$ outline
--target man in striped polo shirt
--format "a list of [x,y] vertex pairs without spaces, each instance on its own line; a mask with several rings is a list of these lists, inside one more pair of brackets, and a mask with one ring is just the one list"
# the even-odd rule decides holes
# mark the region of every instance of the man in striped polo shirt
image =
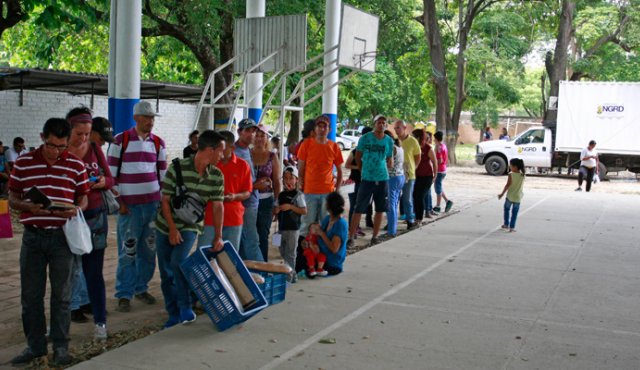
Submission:
[[164,141],[152,133],[155,116],[158,116],[149,102],[141,101],[134,106],[134,120],[136,124],[133,128],[117,135],[108,150],[108,160],[110,169],[116,181],[121,206],[117,225],[118,263],[116,278],[116,298],[118,298],[118,312],[130,312],[130,302],[133,296],[148,304],[153,304],[157,301],[148,291],[148,284],[154,274],[156,263],[154,224],[160,200],[160,182],[167,168],[166,153]]
[[87,207],[88,180],[84,163],[75,156],[67,151],[71,128],[66,120],[59,118],[52,118],[45,123],[41,137],[44,143],[35,151],[22,155],[15,161],[9,184],[9,203],[12,209],[21,211],[20,222],[25,225],[20,255],[21,295],[23,328],[29,346],[22,353],[11,361],[14,365],[27,363],[36,358],[47,354],[47,341],[45,335],[47,329],[44,307],[47,273],[48,268],[51,288],[50,323],[50,339],[53,345],[54,355],[53,359],[56,365],[68,365],[72,360],[68,353],[68,339],[70,322],[71,274],[73,258],[61,228],[68,219],[76,215],[77,207],[66,210],[48,210],[24,197],[34,185],[52,201],[78,206],[82,209]]
[[[175,167],[172,162],[162,184],[162,206],[156,220],[156,242],[159,268],[161,277],[161,286],[169,318],[164,327],[170,327],[180,323],[189,323],[195,321],[196,316],[191,307],[191,303],[189,287],[180,266],[189,254],[198,234],[202,232],[203,226],[202,220],[196,224],[189,224],[177,218],[171,203],[172,197],[176,195],[177,180]],[[201,198],[204,204],[211,202],[213,210],[213,226],[215,234],[212,244],[214,251],[220,251],[223,246],[222,240],[224,185],[222,172],[215,166],[222,157],[225,146],[224,138],[217,132],[210,130],[206,130],[198,137],[198,149],[196,155],[180,160],[180,170],[186,191],[195,193]]]

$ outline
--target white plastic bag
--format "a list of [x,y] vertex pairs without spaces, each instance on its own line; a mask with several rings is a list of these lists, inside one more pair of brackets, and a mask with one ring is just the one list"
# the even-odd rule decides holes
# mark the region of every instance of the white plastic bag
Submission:
[[63,226],[63,231],[69,247],[72,253],[78,255],[89,254],[92,250],[92,244],[91,231],[86,222],[82,211],[78,207],[76,216],[69,219],[67,221]]
[[593,184],[596,184],[600,182],[600,179],[598,174],[595,174],[593,177]]

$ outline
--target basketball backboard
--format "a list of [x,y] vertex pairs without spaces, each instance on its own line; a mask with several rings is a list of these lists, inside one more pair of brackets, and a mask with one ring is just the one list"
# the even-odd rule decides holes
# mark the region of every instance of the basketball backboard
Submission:
[[[242,73],[248,71],[251,67],[259,63],[271,54],[278,51],[276,55],[251,72],[263,72],[290,71],[302,68],[306,61],[307,22],[306,15],[297,15],[236,19],[234,26],[234,55],[241,55],[234,65],[234,73]],[[247,53],[241,54],[248,49]]]
[[345,4],[342,9],[342,13],[338,53],[338,66],[368,72],[375,72],[375,64],[376,56],[379,21],[378,17]]

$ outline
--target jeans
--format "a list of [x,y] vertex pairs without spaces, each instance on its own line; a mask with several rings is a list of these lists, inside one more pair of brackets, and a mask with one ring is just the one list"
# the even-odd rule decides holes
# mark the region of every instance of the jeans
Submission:
[[[224,226],[222,230],[222,237],[223,241],[229,241],[237,252],[239,249],[243,225],[238,226]],[[203,233],[198,237],[197,244],[198,247],[205,246],[210,246],[215,236],[215,230],[213,226],[204,226]]]
[[262,199],[259,200],[258,213],[256,225],[259,238],[259,243],[260,249],[265,261],[269,260],[268,259],[269,244],[269,237],[272,223],[273,215],[273,210],[274,196]]
[[71,282],[72,286],[72,296],[70,304],[70,310],[77,310],[82,306],[90,303],[85,277],[83,272],[82,261],[82,256],[78,255],[73,255],[72,278]]
[[88,295],[90,299],[94,323],[106,324],[106,292],[105,283],[103,275],[104,255],[105,249],[95,249],[90,253],[82,256],[82,262]]
[[118,256],[118,263],[116,275],[116,298],[132,299],[133,295],[143,293],[148,290],[148,283],[152,279],[156,265],[156,249],[154,224],[158,208],[158,201],[149,203],[129,206],[129,214],[119,215],[117,228]]
[[415,220],[414,214],[413,193],[414,186],[415,182],[415,179],[408,179],[405,183],[402,189],[402,205],[403,211],[406,216],[406,220],[411,223]]
[[257,229],[257,224],[258,208],[244,208],[243,225],[241,234],[240,249],[240,255],[243,259],[259,261],[263,261],[265,260],[260,249],[259,240]]
[[390,176],[388,184],[388,192],[387,215],[387,220],[388,224],[387,233],[394,236],[397,234],[398,212],[398,204],[400,199],[400,195],[403,188],[404,182],[404,175],[399,176],[391,177]]
[[90,299],[94,323],[106,324],[106,291],[103,273],[105,246],[107,246],[108,224],[107,213],[101,213],[95,219],[88,221],[92,226],[92,241],[93,249],[91,253],[82,256],[82,267],[83,271],[89,298]]
[[51,289],[50,304],[50,339],[53,344],[53,348],[68,348],[70,320],[71,272],[73,261],[73,256],[69,249],[62,229],[39,229],[29,226],[25,226],[20,253],[21,300],[23,329],[30,349],[33,353],[38,355],[47,353],[47,343],[45,335],[47,329],[46,322],[44,301],[48,268]]
[[443,193],[443,188],[442,184],[445,177],[446,177],[446,173],[440,172],[438,172],[435,179],[434,187],[436,195],[439,195]]
[[279,250],[281,256],[288,265],[295,271],[297,254],[297,250],[299,234],[299,230],[284,230],[279,232],[282,236],[281,243]]
[[426,212],[432,212],[433,210],[433,204],[431,187],[430,187],[426,190],[424,198],[424,208]]
[[350,228],[351,222],[351,221],[355,208],[358,190],[359,190],[360,182],[356,182],[354,185],[354,192],[348,194],[349,202],[349,207],[348,222]]
[[421,221],[424,217],[425,213],[424,204],[425,192],[430,192],[431,187],[433,179],[433,176],[418,176],[416,180],[416,184],[414,190],[414,202],[416,217],[417,220]]
[[307,207],[307,214],[302,216],[302,223],[300,233],[302,236],[306,236],[308,232],[309,225],[315,222],[319,223],[328,214],[324,203],[328,194],[304,194]]
[[158,262],[161,280],[161,288],[164,298],[165,304],[165,308],[170,317],[179,317],[180,309],[191,309],[191,300],[189,286],[187,281],[180,267],[183,261],[188,257],[197,237],[196,232],[190,231],[179,231],[183,241],[176,245],[171,245],[169,241],[169,235],[156,230],[156,243]]
[[[520,206],[520,203],[516,203],[512,202],[505,198],[504,209],[504,225],[508,225],[510,229],[515,229],[516,221]],[[511,219],[509,215],[511,209]]]
[[578,173],[578,183],[581,188],[585,176],[586,174],[586,190],[588,193],[591,189],[591,187],[593,180],[593,179],[595,172],[595,167],[590,168],[583,166],[581,166]]

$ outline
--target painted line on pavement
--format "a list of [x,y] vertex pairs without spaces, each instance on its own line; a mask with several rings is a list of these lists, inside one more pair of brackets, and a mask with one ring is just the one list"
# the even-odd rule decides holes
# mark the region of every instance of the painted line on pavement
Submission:
[[[395,294],[445,263],[450,259],[454,258],[501,228],[500,226],[496,226],[454,252],[442,258],[425,269],[417,273],[403,282],[393,287],[333,324],[315,334],[270,362],[259,368],[261,370],[266,370],[273,369],[287,361],[325,337],[334,331],[340,328],[362,315],[369,310],[380,303],[385,299]],[[522,215],[527,213],[551,197],[552,196],[546,196],[519,214]]]

